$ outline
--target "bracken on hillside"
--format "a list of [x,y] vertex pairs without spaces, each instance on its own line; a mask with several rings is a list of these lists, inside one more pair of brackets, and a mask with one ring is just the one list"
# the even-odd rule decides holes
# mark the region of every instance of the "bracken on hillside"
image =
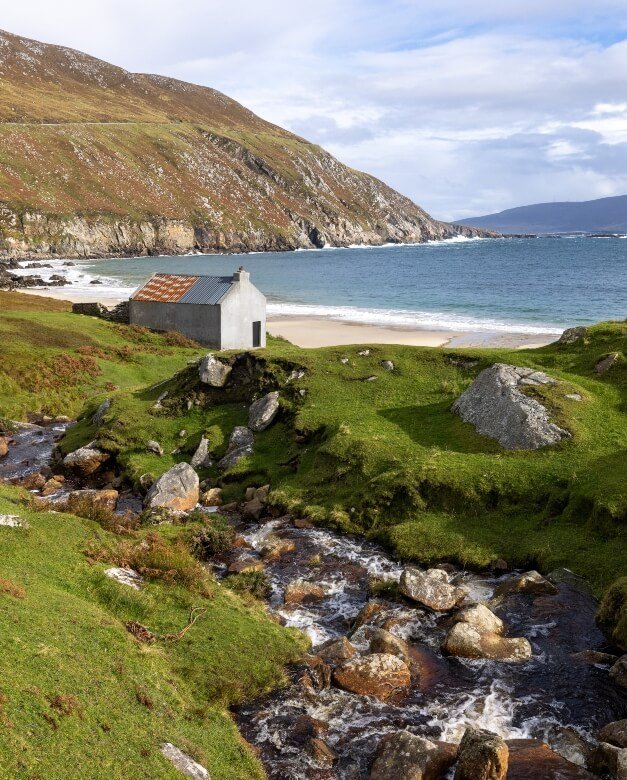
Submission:
[[416,205],[375,178],[341,164],[320,147],[267,122],[216,90],[154,75],[134,74],[79,52],[0,32],[0,255],[18,257],[33,254],[75,256],[132,255],[205,251],[283,250],[337,245],[416,242],[462,235],[491,235],[484,231],[436,221]]

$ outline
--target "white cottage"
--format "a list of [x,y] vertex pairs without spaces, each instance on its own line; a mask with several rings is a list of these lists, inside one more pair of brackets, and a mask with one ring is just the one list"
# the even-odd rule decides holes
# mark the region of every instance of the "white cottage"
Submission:
[[230,277],[162,274],[156,274],[134,292],[129,301],[129,319],[131,324],[136,324],[160,331],[177,331],[202,344],[217,349],[245,349],[266,347],[266,298],[250,281],[249,273],[241,268]]

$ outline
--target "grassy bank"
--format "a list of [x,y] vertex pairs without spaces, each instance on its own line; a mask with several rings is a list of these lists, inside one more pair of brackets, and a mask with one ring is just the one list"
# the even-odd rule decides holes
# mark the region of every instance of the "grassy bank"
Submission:
[[[160,541],[150,563],[153,576],[139,592],[106,578],[102,572],[123,546],[126,553],[146,538],[145,532],[120,540],[94,523],[71,515],[28,510],[15,488],[0,487],[0,513],[18,514],[30,524],[30,529],[0,528],[0,769],[1,777],[59,780],[87,777],[126,780],[130,778],[176,778],[181,776],[161,755],[159,745],[171,741],[206,766],[213,777],[237,780],[264,777],[259,764],[243,743],[225,708],[233,703],[264,692],[281,683],[283,665],[301,655],[304,639],[268,620],[261,606],[242,599],[216,582],[204,579],[203,571],[170,540]],[[124,626],[127,621],[139,621],[156,634],[176,633],[187,624],[192,605],[207,610],[181,640],[140,644]],[[169,568],[168,577],[159,578],[157,567]],[[172,583],[172,570],[182,575]]]
[[[67,450],[97,434],[102,445],[116,455],[119,466],[132,483],[143,473],[159,474],[179,460],[188,460],[203,433],[209,436],[216,459],[224,452],[232,426],[246,423],[248,404],[255,393],[279,387],[283,406],[279,422],[257,437],[254,454],[223,476],[214,467],[202,475],[221,483],[228,498],[240,498],[246,485],[271,482],[273,501],[295,512],[385,541],[403,557],[427,563],[446,559],[481,568],[500,556],[514,564],[548,569],[568,565],[591,579],[598,593],[625,569],[624,538],[626,495],[623,481],[627,440],[625,421],[625,364],[621,358],[603,378],[594,373],[595,362],[610,351],[625,352],[626,325],[606,322],[591,329],[589,342],[568,347],[554,345],[534,350],[453,350],[374,345],[365,356],[361,347],[303,350],[275,338],[258,358],[257,375],[242,391],[209,391],[198,384],[196,367],[188,367],[157,388],[117,394],[101,431],[97,432],[86,422],[70,433]],[[533,388],[533,392],[551,409],[554,421],[570,430],[573,437],[557,446],[534,452],[506,452],[449,411],[452,403],[482,369],[498,361],[541,369],[560,380],[555,386]],[[145,451],[146,439],[158,439],[166,454],[160,458]],[[151,409],[158,396],[168,390],[161,412]],[[287,380],[295,366],[305,371],[301,380]],[[393,360],[394,371],[383,370],[381,360]],[[576,392],[582,401],[565,397]]]
[[[172,346],[164,337],[60,311],[29,311],[35,298],[17,295],[17,310],[1,309],[0,326],[17,334],[11,344],[5,338],[0,350],[13,350],[19,377],[6,359],[0,363],[0,382],[10,383],[11,392],[2,392],[0,415],[12,416],[31,408],[72,414],[87,400],[84,421],[71,430],[63,446],[69,450],[95,437],[115,455],[119,470],[133,483],[143,474],[159,475],[176,462],[189,459],[203,434],[208,435],[216,461],[224,451],[233,425],[245,424],[251,397],[270,389],[280,389],[282,409],[278,422],[256,437],[255,453],[225,475],[212,468],[201,474],[223,486],[227,499],[242,498],[246,485],[271,483],[274,503],[347,531],[362,533],[386,542],[404,558],[425,562],[448,560],[478,568],[501,556],[516,566],[536,566],[544,571],[566,565],[590,579],[598,594],[627,569],[624,550],[627,495],[624,484],[627,445],[626,406],[626,323],[603,323],[590,329],[588,341],[569,346],[551,345],[535,350],[475,349],[456,350],[393,346],[351,347],[302,350],[280,339],[271,339],[246,370],[249,383],[224,393],[199,385],[196,367],[186,363],[206,350]],[[506,452],[449,411],[452,403],[482,369],[498,361],[541,369],[560,380],[556,386],[530,388],[550,408],[554,420],[572,433],[572,439],[536,452]],[[74,375],[74,381],[48,392],[34,391],[39,373],[38,353],[48,361],[84,353],[86,346],[99,370],[94,376]],[[99,431],[90,424],[91,413],[107,394],[114,401]],[[593,370],[600,357],[616,351],[621,357],[602,377]],[[146,440],[157,439],[166,453],[161,458],[145,451]],[[162,410],[153,410],[156,399],[167,390]],[[300,379],[288,379],[296,367],[305,371]],[[393,360],[394,371],[383,370],[382,360]],[[566,397],[574,392],[582,397],[580,402]]]
[[87,399],[104,393],[141,387],[163,378],[184,366],[187,360],[204,352],[190,342],[172,335],[160,336],[106,322],[100,319],[73,314],[69,302],[9,292],[0,292],[0,417],[21,420],[29,413],[77,415]]

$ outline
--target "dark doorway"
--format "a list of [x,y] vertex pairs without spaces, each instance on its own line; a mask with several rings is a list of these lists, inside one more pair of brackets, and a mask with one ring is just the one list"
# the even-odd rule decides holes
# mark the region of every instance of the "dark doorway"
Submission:
[[253,333],[253,348],[260,347],[261,343],[261,321],[256,321],[252,323]]

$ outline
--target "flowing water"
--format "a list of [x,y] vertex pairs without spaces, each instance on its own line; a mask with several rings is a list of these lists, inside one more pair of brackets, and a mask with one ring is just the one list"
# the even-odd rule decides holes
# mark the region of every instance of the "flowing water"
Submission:
[[[584,649],[605,649],[605,639],[594,624],[595,603],[584,582],[568,575],[555,596],[510,595],[495,611],[505,622],[508,635],[528,637],[533,647],[533,660],[522,665],[446,658],[439,649],[446,632],[447,618],[413,606],[379,599],[384,605],[371,624],[384,627],[408,641],[420,671],[406,696],[392,704],[330,688],[322,691],[305,690],[297,681],[302,669],[293,670],[291,687],[241,708],[236,717],[244,736],[259,749],[270,778],[283,779],[365,778],[380,737],[403,728],[430,738],[458,743],[466,726],[472,725],[488,729],[506,738],[542,738],[569,759],[583,764],[582,744],[607,722],[626,716],[626,699],[608,677],[607,667],[576,662],[571,655]],[[259,526],[245,526],[242,530],[252,549],[239,553],[244,556],[255,555],[273,535],[294,541],[296,549],[265,565],[273,586],[269,605],[285,624],[307,632],[314,649],[328,639],[347,634],[360,609],[369,601],[368,582],[372,576],[398,580],[403,567],[375,544],[317,529],[297,529],[286,519]],[[304,749],[297,724],[303,715],[328,723],[325,740],[340,757],[333,768],[320,768]],[[286,606],[282,597],[287,582],[302,577],[325,587],[327,597],[306,605]],[[469,589],[468,601],[489,601],[497,585],[514,573],[499,577],[458,571],[454,579]],[[360,651],[366,651],[368,645],[363,629],[350,638]]]
[[[303,666],[290,669],[291,684],[278,692],[241,706],[235,715],[243,736],[258,749],[269,777],[275,780],[359,780],[366,777],[380,737],[403,728],[432,739],[458,742],[466,726],[484,727],[506,738],[541,738],[570,760],[582,764],[585,744],[604,723],[627,717],[627,698],[609,677],[607,665],[592,665],[574,660],[571,654],[584,650],[607,650],[605,642],[594,621],[596,604],[583,581],[563,571],[556,596],[511,595],[493,610],[506,622],[508,636],[527,636],[533,647],[533,660],[520,664],[454,659],[443,656],[439,648],[447,629],[447,618],[405,603],[378,598],[383,607],[370,624],[385,627],[409,642],[415,667],[419,669],[406,696],[387,703],[332,688],[316,691],[299,684]],[[348,634],[360,609],[370,600],[369,583],[373,577],[398,581],[403,567],[382,548],[367,541],[316,528],[295,528],[290,518],[281,518],[260,524],[239,522],[237,529],[249,546],[234,549],[233,556],[258,558],[269,539],[291,540],[295,549],[266,564],[265,569],[271,581],[269,607],[285,625],[298,628],[309,636],[314,650],[328,639]],[[0,461],[0,478],[11,479],[46,469],[56,443],[67,426],[57,424],[49,427],[23,426],[16,431],[8,455]],[[324,738],[339,757],[333,767],[320,767],[304,748],[299,727],[304,715],[328,724]],[[468,601],[490,601],[496,586],[514,574],[472,573],[459,570],[450,576],[468,589]],[[284,590],[289,582],[301,578],[323,586],[326,597],[305,605],[285,605]],[[350,636],[357,649],[367,653],[368,641],[363,628]],[[216,575],[223,576],[229,560],[215,561]]]

